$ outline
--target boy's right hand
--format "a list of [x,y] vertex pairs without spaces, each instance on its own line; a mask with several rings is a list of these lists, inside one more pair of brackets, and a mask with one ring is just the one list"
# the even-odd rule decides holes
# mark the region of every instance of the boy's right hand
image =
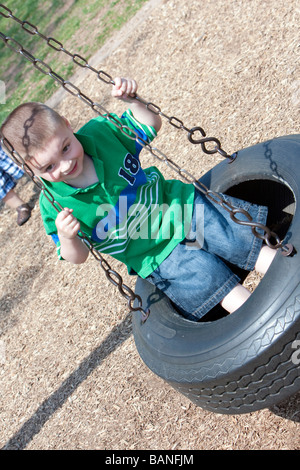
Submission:
[[65,208],[58,215],[55,222],[57,229],[59,238],[63,237],[69,239],[74,239],[77,235],[80,228],[80,224],[78,220],[72,215],[73,209]]

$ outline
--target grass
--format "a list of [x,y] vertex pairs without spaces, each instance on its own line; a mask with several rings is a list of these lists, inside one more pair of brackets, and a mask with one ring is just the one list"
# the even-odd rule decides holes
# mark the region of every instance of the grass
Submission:
[[[88,2],[84,0],[72,0],[66,1],[56,0],[39,2],[39,0],[5,0],[4,5],[12,11],[13,15],[21,20],[25,20],[36,26],[39,32],[48,37],[53,37],[64,45],[65,49],[83,56],[87,60],[119,29],[145,4],[147,0],[92,0]],[[16,106],[26,101],[46,101],[58,87],[52,79],[35,70],[31,63],[19,54],[11,50],[4,42],[0,40],[0,85],[5,88],[5,97],[0,88],[0,124]],[[48,46],[39,36],[26,33],[18,23],[10,18],[0,17],[0,31],[5,35],[13,38],[22,44],[23,48],[29,51],[36,57],[50,65],[53,70],[64,78],[69,79],[74,72],[76,66],[71,59],[61,52],[56,52]],[[0,6],[0,11],[6,14],[5,10]]]

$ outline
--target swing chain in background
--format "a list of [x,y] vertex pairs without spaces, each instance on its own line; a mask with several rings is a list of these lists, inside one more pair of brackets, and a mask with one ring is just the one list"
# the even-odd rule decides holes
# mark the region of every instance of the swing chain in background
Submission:
[[[145,105],[149,111],[166,119],[170,125],[178,129],[185,130],[188,134],[188,140],[193,144],[200,144],[203,152],[207,154],[214,154],[218,152],[221,156],[228,159],[229,163],[232,163],[236,157],[236,153],[232,155],[227,154],[221,147],[220,141],[214,137],[207,137],[205,132],[199,125],[190,129],[184,125],[183,121],[174,116],[169,116],[163,112],[159,106],[151,102],[145,100],[136,94],[135,99]],[[13,15],[12,11],[0,2],[0,15],[6,18],[10,18],[21,25],[25,32],[29,33],[31,35],[37,35],[46,42],[48,46],[58,52],[62,52],[69,56],[75,64],[83,68],[87,68],[96,74],[99,79],[105,83],[114,85],[114,80],[110,74],[102,70],[98,70],[91,66],[85,58],[76,53],[74,54],[64,48],[62,43],[52,37],[48,37],[41,33],[36,26],[29,22],[20,19]],[[211,149],[207,148],[206,143],[213,142],[216,146]]]
[[[204,184],[197,180],[192,174],[175,163],[160,150],[152,146],[146,141],[139,136],[137,132],[122,124],[116,117],[111,114],[101,105],[82,93],[80,89],[69,81],[65,80],[53,71],[50,66],[41,60],[34,57],[31,53],[24,49],[20,43],[0,32],[0,38],[13,50],[19,53],[32,63],[34,67],[44,74],[48,75],[56,81],[68,92],[72,95],[80,99],[94,111],[109,121],[128,137],[138,142],[156,158],[167,165],[183,179],[188,183],[192,184],[209,199],[213,202],[220,205],[229,213],[232,220],[238,224],[250,226],[253,233],[258,239],[263,239],[270,248],[277,249],[281,249],[282,255],[287,256],[291,255],[293,251],[293,247],[289,244],[283,245],[276,233],[272,232],[268,227],[261,224],[253,222],[251,215],[245,210],[240,208],[236,208],[224,199],[223,196],[216,192],[208,189]],[[239,214],[243,215],[247,220],[241,220],[236,216]],[[31,179],[36,183],[35,176],[30,174]],[[258,233],[258,229],[262,230],[264,234]],[[272,237],[275,241],[275,245],[271,241]],[[28,165],[22,163],[25,167]],[[46,192],[49,198],[48,190]],[[50,202],[53,202],[50,196]],[[92,251],[95,258],[95,253]]]
[[[146,321],[150,313],[149,309],[144,310],[142,307],[142,302],[141,297],[137,294],[128,286],[124,283],[120,274],[110,267],[111,266],[102,256],[88,237],[81,231],[78,231],[78,236],[86,246],[95,259],[97,260],[104,271],[107,278],[114,286],[116,286],[121,294],[127,301],[130,311],[134,312],[139,311],[141,314],[143,324]],[[22,168],[50,203],[57,213],[58,213],[64,209],[58,201],[56,201],[54,197],[45,185],[41,178],[35,175],[32,170],[18,152],[14,148],[10,142],[0,133],[0,143],[11,156],[13,160],[18,166]],[[137,301],[138,305],[137,307],[132,306],[134,301]]]

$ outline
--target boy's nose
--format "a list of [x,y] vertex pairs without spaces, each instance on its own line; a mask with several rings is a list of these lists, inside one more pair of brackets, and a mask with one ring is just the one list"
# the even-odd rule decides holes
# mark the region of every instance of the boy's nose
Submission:
[[67,173],[71,167],[71,161],[63,161],[65,162],[61,162],[60,169],[61,173]]

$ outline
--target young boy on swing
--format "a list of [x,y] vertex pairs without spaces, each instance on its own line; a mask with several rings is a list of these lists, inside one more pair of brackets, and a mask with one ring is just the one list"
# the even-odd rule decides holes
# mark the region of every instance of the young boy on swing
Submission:
[[[139,154],[143,147],[134,136],[129,137],[129,128],[134,129],[144,141],[151,142],[161,127],[160,116],[153,113],[133,97],[138,89],[135,80],[116,78],[111,95],[130,103],[130,108],[118,120],[124,127],[125,135],[112,121],[100,116],[91,120],[74,135],[68,120],[41,103],[26,103],[16,108],[8,117],[1,127],[2,133],[24,159],[35,174],[42,178],[46,186],[64,209],[58,214],[42,193],[40,200],[41,214],[47,234],[51,235],[57,245],[59,256],[72,263],[82,263],[86,261],[89,251],[77,235],[79,229],[91,238],[98,250],[126,264],[129,272],[147,279],[165,293],[177,306],[179,311],[190,320],[199,320],[219,302],[230,313],[240,307],[250,294],[224,260],[250,271],[254,269],[265,273],[277,251],[262,245],[262,241],[253,235],[250,228],[236,224],[221,206],[210,201],[192,185],[176,180],[165,180],[157,168],[153,167],[143,170],[139,161]],[[266,224],[267,208],[225,196],[231,203],[248,211],[255,222]]]

